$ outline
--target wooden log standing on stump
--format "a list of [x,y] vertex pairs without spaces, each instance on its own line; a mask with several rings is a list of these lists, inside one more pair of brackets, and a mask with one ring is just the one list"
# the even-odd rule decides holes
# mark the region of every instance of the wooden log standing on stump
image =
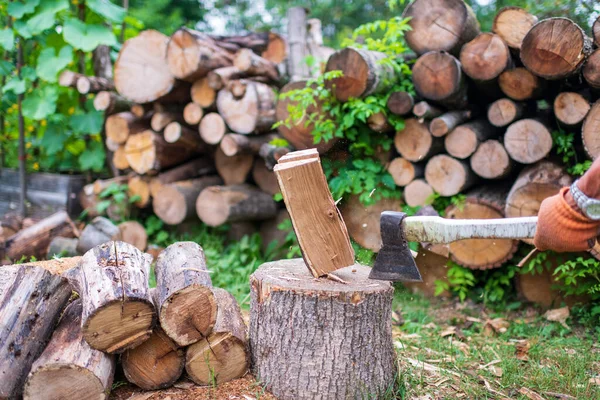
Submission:
[[431,120],[429,127],[430,133],[435,137],[440,137],[444,136],[453,130],[459,125],[466,122],[471,118],[472,112],[469,110],[465,110],[463,111],[451,111],[443,114]]
[[521,48],[521,60],[526,68],[536,75],[549,80],[563,79],[579,71],[588,56],[592,51],[592,41],[578,25],[566,18],[550,18],[541,21],[532,27],[523,40]]
[[95,247],[101,244],[119,239],[120,233],[119,228],[108,219],[103,217],[96,217],[82,230],[77,247],[77,251],[81,254],[83,254]]
[[57,400],[70,398],[87,399],[106,399],[111,390],[115,368],[115,357],[91,348],[82,337],[81,325],[82,305],[79,299],[69,305],[63,314],[61,320],[45,350],[34,363],[24,388],[24,399],[53,399]]
[[0,392],[0,398],[7,399],[19,398],[22,392],[23,385],[34,361],[43,350],[72,291],[66,279],[38,267],[27,265],[0,267],[0,316],[3,326],[0,332]]
[[327,62],[326,71],[330,71],[339,70],[343,72],[343,76],[325,82],[332,89],[334,94],[339,101],[346,102],[350,97],[359,98],[385,91],[391,87],[395,81],[395,71],[389,63],[385,64],[380,61],[387,57],[384,53],[354,48],[346,48],[334,53]]
[[553,144],[553,140],[550,131],[544,124],[537,120],[531,119],[524,119],[511,124],[507,129],[504,138],[504,145],[511,158],[518,162],[525,164],[532,164],[545,158],[551,151]]
[[216,321],[210,335],[193,344],[187,348],[185,365],[188,376],[196,383],[200,385],[220,384],[243,376],[247,372],[249,359],[247,355],[246,334],[246,327],[238,304],[233,296],[223,289],[213,288],[212,292],[216,303],[217,311]]
[[424,206],[433,201],[434,189],[423,179],[416,179],[410,183],[405,187],[403,192],[405,201],[408,206],[413,207]]
[[217,97],[217,106],[219,113],[223,118],[227,124],[234,132],[242,134],[259,133],[268,132],[276,121],[275,110],[275,94],[271,87],[262,83],[249,81],[247,85],[245,93],[242,98],[236,99],[232,93],[228,90],[220,90]]
[[[346,283],[341,283],[326,279],[316,279],[305,270],[306,266],[300,258],[264,264],[251,276],[250,348],[253,372],[277,398],[284,400],[359,398],[380,395],[393,386],[396,375],[396,355],[393,348],[391,325],[392,286],[387,282],[367,279],[370,269],[359,264],[336,271],[336,275]],[[285,325],[294,335],[275,334]],[[315,364],[321,366],[318,374],[313,373]],[[315,340],[315,338],[336,338],[331,340]],[[334,357],[333,354],[347,354],[343,357]]]
[[521,101],[540,98],[544,91],[546,86],[546,82],[533,74],[526,69],[521,67],[516,68],[505,71],[501,74],[498,81],[500,88],[505,95],[514,100]]
[[413,66],[412,75],[413,83],[418,94],[426,99],[438,102],[449,108],[459,109],[464,108],[467,104],[467,87],[465,78],[463,74],[460,62],[454,57],[447,53],[439,51],[432,51],[421,56]]
[[463,45],[479,34],[479,24],[471,8],[464,2],[460,0],[416,0],[409,4],[403,12],[403,18],[411,17],[409,24],[412,29],[406,33],[406,40],[409,47],[419,55],[423,54],[429,51],[447,51],[453,54],[458,54]]
[[251,171],[254,159],[253,155],[249,154],[240,154],[229,157],[218,147],[215,153],[215,166],[218,173],[221,177],[226,185],[242,184],[246,181],[248,176]]
[[584,147],[587,153],[593,160],[600,156],[600,134],[597,133],[600,132],[600,100],[593,104],[593,105],[584,122],[582,130],[582,138]]
[[396,149],[401,156],[408,161],[415,162],[423,161],[443,150],[443,142],[439,139],[432,136],[426,124],[419,122],[416,118],[405,119],[405,126],[403,130],[397,132],[395,136],[394,142]]
[[119,353],[136,346],[147,340],[156,321],[156,315],[148,287],[148,281],[150,270],[151,256],[141,252],[132,245],[122,242],[109,242],[98,246],[89,251],[83,256],[78,270],[70,276],[81,297],[83,306],[82,323],[83,337],[92,348],[108,353]]
[[204,251],[198,244],[191,242],[178,242],[171,245],[161,252],[156,263],[157,302],[160,324],[167,335],[180,346],[187,346],[209,335],[215,323],[217,314],[217,304],[211,290],[212,284],[206,265]]
[[392,92],[388,98],[387,103],[387,107],[389,111],[393,114],[400,116],[404,116],[410,114],[416,102],[415,96],[410,93],[401,91]]
[[572,127],[579,126],[584,120],[591,108],[591,106],[589,102],[582,94],[574,92],[562,92],[555,98],[553,106],[554,113],[558,121],[568,127]]
[[460,60],[462,68],[465,74],[477,82],[484,83],[495,81],[504,70],[512,66],[512,61],[509,49],[506,43],[497,35],[485,32],[480,34],[462,47],[460,54]]
[[520,51],[523,39],[537,21],[537,17],[518,7],[503,7],[496,15],[493,22],[492,31],[503,39],[510,48],[517,51]]
[[452,196],[462,192],[475,183],[477,179],[466,162],[455,159],[447,155],[438,155],[433,157],[427,162],[425,170],[425,177],[428,184],[438,193],[443,196]]
[[495,127],[504,127],[509,125],[522,117],[525,111],[525,104],[521,103],[517,103],[512,100],[506,98],[502,98],[490,104],[487,114],[488,121]]
[[507,177],[514,165],[502,143],[496,140],[489,140],[480,144],[470,160],[470,165],[473,171],[479,176],[486,179],[499,179]]

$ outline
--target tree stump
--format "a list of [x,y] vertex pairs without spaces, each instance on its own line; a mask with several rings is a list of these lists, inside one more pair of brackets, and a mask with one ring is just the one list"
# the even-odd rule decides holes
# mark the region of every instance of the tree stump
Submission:
[[[263,264],[251,277],[250,348],[253,372],[277,398],[282,400],[327,399],[361,399],[379,395],[393,387],[397,371],[391,331],[391,308],[394,288],[387,282],[368,279],[370,268],[357,264],[337,270],[335,274],[346,283],[323,279],[314,279],[301,258]],[[293,334],[281,334],[282,327]]]

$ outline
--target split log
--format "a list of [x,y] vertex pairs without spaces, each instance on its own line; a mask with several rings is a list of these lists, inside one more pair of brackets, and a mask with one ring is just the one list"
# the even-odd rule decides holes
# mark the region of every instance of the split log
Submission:
[[520,56],[525,67],[534,74],[543,78],[551,80],[564,79],[577,72],[582,66],[592,51],[592,41],[578,25],[566,18],[549,18],[539,22],[531,28],[523,39]]
[[209,108],[213,106],[215,102],[217,94],[217,91],[208,85],[208,79],[205,77],[203,77],[193,83],[190,90],[191,98],[193,102],[199,105],[203,108]]
[[155,267],[157,287],[157,306],[161,327],[172,340],[180,346],[186,346],[197,342],[210,334],[217,318],[218,304],[211,290],[212,284],[210,276],[206,266],[205,256],[202,247],[193,242],[178,242],[169,246],[159,254]]
[[105,78],[93,76],[82,76],[77,79],[76,87],[79,94],[97,93],[101,91],[110,91],[115,89],[114,84],[111,80]]
[[380,218],[382,211],[402,211],[402,202],[398,199],[391,199],[383,198],[374,204],[367,206],[361,203],[358,196],[352,195],[347,201],[340,203],[340,211],[345,222],[349,233],[353,240],[361,246],[374,252],[378,252],[381,246]]
[[146,231],[143,225],[136,221],[127,221],[118,225],[119,232],[119,237],[122,242],[128,243],[134,246],[141,251],[145,251],[147,246],[148,238]]
[[149,186],[152,197],[157,196],[162,185],[194,178],[204,175],[210,174],[216,171],[213,161],[208,158],[199,158],[185,163],[179,166],[164,172],[160,174],[151,180]]
[[78,239],[76,238],[68,238],[57,236],[52,239],[48,247],[47,256],[48,259],[52,259],[54,256],[63,257],[73,257],[79,255],[79,252],[77,251]]
[[104,91],[99,91],[94,98],[93,104],[95,109],[98,111],[105,111],[105,115],[110,115],[121,112],[125,111],[129,111],[131,107],[131,102],[118,94],[114,92]]
[[600,49],[596,49],[588,58],[583,68],[583,76],[585,80],[589,86],[595,89],[600,89]]
[[193,102],[187,104],[184,108],[183,113],[183,118],[186,123],[190,125],[195,125],[199,124],[202,119],[204,114],[203,110],[201,106]]
[[5,240],[2,247],[0,245],[0,259],[8,258],[14,261],[21,259],[23,257],[34,257],[41,259],[45,257],[51,240],[56,236],[60,236],[69,238],[78,236],[79,232],[73,222],[65,211],[60,211],[40,221],[29,227],[23,229]]
[[416,91],[423,98],[437,102],[449,108],[460,109],[467,107],[467,88],[466,81],[463,75],[460,62],[454,57],[448,53],[437,51],[433,51],[425,54],[420,57],[413,66],[412,75],[413,83]]
[[354,48],[345,48],[336,52],[327,60],[326,71],[333,71],[337,70],[342,71],[343,76],[330,80],[326,81],[326,85],[331,89],[338,100],[345,102],[350,98],[359,98],[378,93],[384,92],[390,88],[394,84],[396,77],[393,67],[388,63],[383,63],[380,61],[388,57],[384,53]]
[[150,187],[148,182],[145,178],[138,176],[134,176],[129,179],[128,184],[128,194],[130,199],[137,195],[138,199],[134,203],[134,205],[140,208],[145,208],[149,204],[150,200]]
[[149,294],[148,283],[150,270],[151,256],[143,253],[132,245],[122,242],[108,242],[95,247],[83,256],[78,270],[68,276],[79,292],[83,304],[82,331],[85,341],[93,348],[110,354],[119,353],[137,346],[149,338],[156,320],[156,314]]
[[217,176],[207,176],[194,179],[176,182],[166,185],[162,185],[158,195],[153,198],[152,205],[154,213],[164,222],[169,225],[177,225],[195,215],[195,207],[196,201],[200,193],[207,187],[222,184],[221,178]]
[[[358,398],[366,396],[383,397],[386,390],[393,386],[396,376],[396,356],[392,340],[391,314],[393,287],[387,282],[367,279],[371,269],[358,264],[336,271],[336,275],[345,283],[325,279],[316,279],[305,270],[305,266],[301,258],[263,264],[251,277],[250,346],[252,371],[278,399],[287,400]],[[294,332],[294,336],[276,334],[283,326]],[[326,366],[327,372],[315,375],[315,365]],[[315,338],[336,337],[337,341],[315,340]],[[336,315],[322,324],[322,317],[327,315]],[[282,365],[293,369],[295,373],[290,375]],[[341,352],[345,353],[346,357],[331,357]]]
[[268,60],[277,64],[281,63],[286,59],[287,55],[287,45],[285,40],[279,35],[273,32],[269,32],[268,37],[268,43],[267,47],[261,54],[262,57]]
[[114,68],[114,81],[117,91],[126,98],[140,104],[151,102],[169,93],[175,84],[175,80],[165,61],[168,37],[154,30],[146,30],[123,44]]
[[[449,245],[451,257],[458,264],[474,269],[488,269],[498,267],[511,258],[517,250],[518,241],[507,239],[467,239],[454,242]],[[467,199],[465,204],[460,206],[452,205],[446,209],[446,218],[467,219],[482,219],[503,218],[507,191],[504,187],[482,187],[467,193]]]
[[199,130],[200,137],[208,144],[219,144],[227,132],[227,127],[223,119],[220,114],[212,112],[208,114],[200,121]]
[[185,363],[186,371],[191,380],[200,385],[220,384],[243,376],[247,372],[249,359],[247,355],[246,328],[239,305],[233,296],[224,289],[212,288],[217,310],[216,321],[210,335],[189,346],[186,351]]
[[414,105],[413,110],[413,114],[417,117],[421,119],[430,119],[435,118],[443,114],[443,110],[432,105],[425,101],[421,101]]
[[410,114],[416,102],[418,102],[418,97],[408,92],[400,91],[392,92],[388,98],[386,105],[388,109],[392,114],[400,116],[404,116]]
[[488,109],[487,114],[488,121],[494,126],[499,128],[507,126],[521,118],[525,112],[527,106],[523,103],[519,103],[507,98],[502,98],[491,103]]
[[262,145],[268,143],[276,139],[280,137],[275,134],[270,134],[255,136],[251,136],[236,134],[226,134],[220,142],[220,147],[224,154],[229,157],[241,154],[250,154],[257,155],[259,152]]
[[407,185],[415,179],[423,176],[424,172],[424,165],[420,164],[415,164],[401,157],[397,157],[390,162],[387,171],[389,172],[397,186],[403,187]]
[[403,191],[404,200],[407,205],[411,207],[418,207],[427,205],[431,203],[433,199],[434,191],[432,187],[423,179],[415,179],[406,186]]
[[216,169],[226,185],[242,184],[246,181],[252,169],[254,158],[251,154],[240,154],[229,157],[218,147],[215,153],[215,163]]
[[489,140],[480,144],[470,160],[470,165],[473,171],[479,176],[486,179],[499,179],[507,177],[513,169],[514,165],[502,143],[496,140]]
[[96,217],[83,229],[80,235],[77,250],[80,254],[84,254],[93,248],[107,242],[119,239],[120,235],[119,228],[108,219],[101,217]]
[[24,383],[34,361],[42,352],[68,299],[72,292],[71,287],[66,280],[58,275],[54,275],[42,268],[29,265],[14,265],[0,268],[0,316],[3,326],[0,332],[0,385],[0,399],[13,399],[20,398]]
[[276,64],[268,60],[267,60],[256,54],[249,49],[239,49],[235,55],[233,62],[233,66],[237,68],[240,71],[250,76],[264,76],[274,81],[278,81],[280,78]]
[[512,159],[523,164],[532,164],[546,157],[550,152],[552,148],[553,142],[551,134],[549,130],[544,124],[537,120],[533,119],[524,119],[511,124],[507,129],[504,138],[504,144],[507,151]]
[[439,139],[432,136],[426,124],[419,122],[416,118],[405,119],[405,125],[404,129],[397,132],[395,136],[394,142],[396,149],[401,156],[407,160],[413,162],[423,161],[443,150],[443,142]]
[[[266,254],[273,254],[275,257],[284,258],[289,249],[284,247],[287,241],[288,235],[295,237],[289,215],[286,209],[281,209],[273,219],[267,220],[261,223],[259,231],[261,239],[261,249]],[[279,228],[289,226],[289,228],[281,229]]]
[[486,32],[480,34],[472,40],[463,46],[460,52],[460,63],[465,74],[477,82],[483,83],[487,83],[495,81],[503,71],[513,66],[509,48],[500,36]]
[[240,99],[236,99],[230,91],[226,90],[222,90],[218,93],[217,100],[217,107],[221,115],[229,128],[235,132],[240,134],[261,133],[270,131],[273,125],[276,121],[275,112],[275,93],[269,86],[262,83],[249,81],[244,96]]
[[505,71],[501,74],[498,81],[500,88],[505,95],[514,100],[521,101],[540,98],[544,92],[546,87],[546,82],[524,68],[520,67]]
[[367,124],[370,129],[375,132],[381,133],[385,133],[393,131],[393,126],[389,123],[385,114],[381,112],[378,112],[373,114],[367,118]]
[[429,127],[430,133],[435,137],[441,137],[447,134],[453,130],[459,125],[464,123],[470,119],[473,113],[469,110],[462,110],[460,111],[451,111],[443,114],[431,120]]
[[42,399],[65,399],[69,398],[88,399],[105,399],[111,391],[115,369],[115,357],[92,348],[82,339],[81,318],[83,310],[81,302],[79,298],[69,305],[63,314],[59,324],[53,334],[49,343],[41,355],[34,363],[25,385],[23,398],[29,400]]
[[131,168],[139,174],[154,174],[162,170],[182,163],[203,152],[209,148],[190,147],[187,143],[176,142],[174,143],[167,143],[162,136],[150,130],[147,130],[141,133],[133,135],[129,137],[125,146],[125,152],[126,158]]
[[584,147],[587,153],[593,160],[600,156],[600,135],[597,133],[600,132],[600,101],[596,101],[590,110],[583,124],[582,131],[582,138]]
[[207,82],[208,86],[217,91],[225,88],[229,81],[246,77],[247,73],[242,71],[235,66],[229,66],[216,69],[209,72],[207,76]]
[[554,113],[558,121],[568,127],[575,127],[580,125],[584,120],[591,108],[590,102],[582,94],[574,92],[562,92],[555,98],[553,106]]
[[263,191],[272,195],[280,193],[280,190],[278,182],[274,172],[268,169],[264,161],[260,158],[256,158],[252,170],[252,176],[253,180],[258,187]]
[[148,122],[137,117],[129,112],[122,112],[120,113],[111,115],[106,120],[105,126],[106,136],[114,142],[120,144],[124,144],[130,135],[136,134],[142,132],[148,128]]
[[462,159],[466,159],[473,154],[481,143],[493,137],[497,136],[497,131],[484,120],[475,120],[459,126],[453,130],[450,134],[445,137],[444,145],[448,154],[456,158]]
[[195,149],[200,153],[207,149],[207,143],[200,138],[197,132],[178,122],[175,121],[168,124],[165,128],[163,135],[166,142],[171,144],[176,143],[180,145],[187,145],[188,148]]
[[419,55],[432,51],[447,51],[453,54],[458,54],[463,45],[479,34],[479,24],[475,15],[470,7],[464,2],[460,0],[415,0],[407,6],[403,13],[403,18],[411,18],[409,24],[412,29],[405,34],[406,41],[409,47]]
[[421,274],[422,282],[404,282],[401,284],[414,293],[419,293],[429,298],[440,297],[445,299],[451,297],[451,293],[445,289],[441,294],[437,292],[438,285],[435,283],[439,281],[448,283],[448,263],[449,257],[444,255],[440,255],[421,246],[415,259],[415,262]]
[[529,31],[538,21],[537,17],[518,7],[503,7],[496,15],[493,22],[492,31],[503,39],[510,48],[517,51],[520,51],[523,39]]
[[249,185],[233,185],[229,186],[212,186],[204,189],[197,198],[196,206],[196,210],[199,217],[203,222],[210,226],[219,226],[229,222],[248,221],[258,221],[273,218],[276,214],[277,208],[272,196]]
[[425,178],[428,184],[438,193],[443,196],[452,196],[464,191],[474,184],[477,179],[466,162],[453,158],[447,155],[436,155],[427,162],[425,170]]

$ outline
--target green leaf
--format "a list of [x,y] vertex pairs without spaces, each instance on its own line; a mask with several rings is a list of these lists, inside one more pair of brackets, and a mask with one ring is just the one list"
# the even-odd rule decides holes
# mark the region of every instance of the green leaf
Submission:
[[93,141],[88,144],[88,148],[80,155],[79,159],[79,163],[82,170],[91,170],[97,172],[101,171],[103,169],[105,160],[105,155],[104,148],[101,142]]
[[56,56],[54,48],[46,48],[41,51],[38,58],[36,71],[38,76],[42,79],[49,82],[56,82],[58,73],[66,67],[72,60],[73,52],[73,48],[67,45],[62,48]]
[[56,20],[55,16],[57,12],[68,9],[69,5],[68,0],[44,0],[36,12],[35,15],[31,16],[27,22],[27,26],[32,35],[38,34],[54,26]]
[[86,24],[74,18],[70,18],[65,23],[63,29],[64,40],[75,48],[87,51],[92,51],[99,45],[113,45],[117,43],[113,32],[104,26],[96,24]]
[[103,113],[94,110],[86,113],[82,113],[78,114],[72,116],[69,123],[74,132],[82,134],[94,134],[98,133],[102,129],[103,121]]
[[123,8],[113,4],[107,0],[86,0],[85,5],[96,13],[115,23],[119,23],[123,22],[127,11]]
[[27,26],[27,21],[23,20],[18,20],[14,22],[14,28],[20,36],[26,39],[27,39],[31,38],[33,34],[32,33],[28,25]]
[[64,149],[64,145],[68,139],[68,135],[65,130],[63,125],[55,122],[50,122],[48,125],[40,143],[40,146],[45,150],[46,154],[51,155],[55,154],[59,152]]
[[58,98],[58,92],[57,87],[51,86],[47,86],[37,89],[30,94],[26,96],[23,102],[23,115],[28,118],[36,120],[41,120],[46,118],[55,112]]
[[76,140],[69,142],[66,146],[66,150],[70,153],[76,156],[78,156],[83,153],[86,147],[86,142],[82,139],[76,139]]
[[13,49],[14,45],[14,33],[12,29],[6,28],[0,31],[0,47],[4,48],[6,51],[10,51]]
[[14,68],[14,66],[11,62],[3,60],[0,60],[0,76],[5,76],[10,75]]
[[21,69],[21,78],[27,81],[32,81],[36,80],[37,76],[35,69],[32,67],[26,66]]
[[24,15],[32,13],[40,2],[40,0],[26,0],[24,1],[15,1],[8,4],[7,10],[8,14],[16,19],[21,19]]
[[21,94],[25,92],[26,90],[26,84],[25,80],[21,79],[17,78],[19,77],[14,76],[3,86],[2,91],[4,93],[11,92],[11,91],[16,94]]

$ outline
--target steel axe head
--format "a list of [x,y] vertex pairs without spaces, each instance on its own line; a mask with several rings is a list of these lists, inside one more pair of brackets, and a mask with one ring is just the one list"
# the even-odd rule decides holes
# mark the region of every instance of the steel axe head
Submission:
[[422,278],[416,264],[404,235],[402,227],[402,222],[407,214],[400,212],[385,211],[381,213],[380,222],[380,227],[382,242],[382,246],[376,258],[374,266],[370,273],[369,278],[372,279],[392,281],[415,282],[421,282]]

